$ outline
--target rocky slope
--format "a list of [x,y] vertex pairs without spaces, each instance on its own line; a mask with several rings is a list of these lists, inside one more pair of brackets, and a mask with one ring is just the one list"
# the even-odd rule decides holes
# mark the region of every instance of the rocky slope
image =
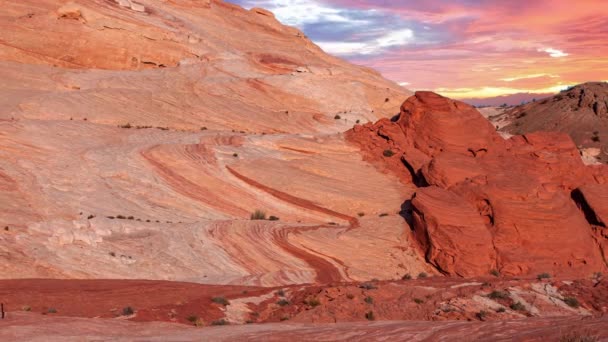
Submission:
[[606,136],[608,136],[608,82],[595,82],[578,85],[549,98],[516,107],[506,112],[505,116],[511,120],[511,124],[503,128],[504,131],[513,134],[522,134],[540,131],[552,131],[568,133],[579,148],[590,149],[586,153],[591,154],[598,160],[602,162],[608,162],[608,144]]

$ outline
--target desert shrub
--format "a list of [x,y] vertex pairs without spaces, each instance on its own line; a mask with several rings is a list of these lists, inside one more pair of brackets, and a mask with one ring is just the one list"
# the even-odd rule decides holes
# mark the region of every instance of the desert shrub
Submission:
[[280,220],[280,218],[276,216],[272,216],[272,215],[267,219],[271,221],[276,221]]
[[503,307],[499,308],[495,311],[498,313],[503,313],[507,310]]
[[31,311],[31,307],[26,305],[27,306],[23,306],[22,309],[22,310],[27,312]]
[[480,320],[484,321],[487,315],[487,312],[483,310],[479,311],[476,315],[476,317]]
[[414,298],[413,301],[417,304],[423,304],[424,302],[425,301],[419,298]]
[[239,156],[238,153],[233,153],[233,157],[237,158]]
[[375,320],[375,316],[373,312],[374,311],[370,311],[366,313],[365,312],[365,317],[366,319],[371,321]]
[[207,127],[201,127],[201,131],[207,130]]
[[95,215],[90,215],[86,218],[90,220],[91,219],[95,218]]
[[365,213],[363,212],[359,212],[357,215],[360,217],[364,217],[365,215]]
[[359,124],[360,122],[359,118],[357,121],[356,119],[356,123]]
[[309,306],[314,307],[319,306],[321,304],[319,300],[316,298],[312,298],[307,301],[307,303]]
[[542,274],[538,274],[537,277],[538,280],[547,279],[551,278],[551,275],[547,273],[540,273]]
[[365,282],[361,284],[360,283],[359,288],[360,288],[368,290],[377,289],[377,286],[370,282]]
[[284,307],[282,306],[286,306],[290,304],[290,302],[289,301],[285,299],[282,299],[277,302],[278,305]]
[[341,118],[341,116],[337,114],[334,116],[335,121],[336,120],[342,119]]
[[409,274],[405,274],[402,278],[402,280],[411,280],[412,278],[412,276],[408,273]]
[[210,300],[213,302],[217,304],[220,304],[224,306],[230,305],[230,303],[225,297],[221,296],[217,297],[214,297]]
[[126,219],[126,217],[122,215],[117,215],[116,218],[119,219],[124,219],[122,220]]
[[266,214],[265,212],[260,210],[256,210],[255,212],[251,214],[251,220],[265,220],[266,218]]
[[191,315],[187,317],[187,320],[192,323],[195,323],[198,319],[199,321],[199,317],[195,315]]
[[385,102],[389,102],[391,100],[389,98],[385,98]]
[[383,151],[383,156],[387,157],[391,157],[395,155],[395,154],[392,150],[388,149]]
[[109,255],[113,257],[116,257],[116,253],[112,251],[108,253],[110,254]]
[[418,278],[426,278],[428,276],[425,272],[421,272],[420,274],[419,272]]
[[510,305],[510,308],[515,311],[523,311],[525,310],[525,306],[520,302],[517,302]]
[[280,321],[284,321],[289,320],[289,317],[287,316],[282,316],[280,319]]
[[127,217],[128,220],[134,220],[134,217],[132,216]]
[[130,306],[128,306],[122,309],[122,315],[125,316],[133,315],[134,313],[134,309]]
[[490,274],[496,277],[499,277],[500,276],[500,272],[497,270],[496,269],[492,269],[490,272]]
[[55,308],[49,308],[47,311],[47,313],[57,313],[57,309]]
[[505,299],[509,298],[508,294],[506,292],[498,291],[493,291],[487,296],[491,299]]
[[346,296],[347,298],[352,300],[353,298],[354,300],[354,295],[350,293],[349,292]]
[[284,297],[285,295],[285,293],[283,289],[278,290],[276,293],[278,296]]
[[118,127],[123,128],[129,129],[132,128],[132,125],[129,123],[125,124]]
[[598,136],[594,136],[591,138],[593,142],[600,142],[600,137]]
[[221,320],[216,320],[211,322],[211,325],[216,326],[221,326],[230,324],[224,319],[219,319]]
[[378,217],[386,217],[390,215],[387,213],[382,213],[378,215],[380,216]]
[[367,304],[373,304],[373,298],[371,296],[367,296],[364,300]]
[[578,308],[580,305],[579,301],[576,298],[572,297],[565,297],[563,301],[568,305],[573,308]]

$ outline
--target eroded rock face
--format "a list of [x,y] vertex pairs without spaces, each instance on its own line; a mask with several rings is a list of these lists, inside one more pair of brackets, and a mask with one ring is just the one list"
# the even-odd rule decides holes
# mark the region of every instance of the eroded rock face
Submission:
[[[585,167],[572,140],[564,133],[535,133],[503,140],[489,123],[471,106],[427,92],[419,92],[404,103],[399,119],[395,122],[383,120],[375,124],[357,126],[347,134],[350,139],[359,143],[370,159],[397,174],[411,176],[411,181],[421,186],[412,200],[412,224],[427,260],[445,274],[463,276],[484,275],[494,268],[508,275],[550,273],[587,275],[606,268],[590,223],[571,197],[572,191],[580,187],[588,191],[606,183],[607,168],[601,166]],[[602,200],[595,190],[593,207],[603,212]],[[381,156],[386,148],[397,152],[396,157]]]
[[596,148],[602,151],[595,155],[595,159],[606,164],[608,159],[608,82],[589,82],[574,87],[549,98],[518,106],[506,112],[505,116],[512,122],[501,130],[513,134],[525,134],[538,131],[555,131],[569,134],[577,146],[584,148]]

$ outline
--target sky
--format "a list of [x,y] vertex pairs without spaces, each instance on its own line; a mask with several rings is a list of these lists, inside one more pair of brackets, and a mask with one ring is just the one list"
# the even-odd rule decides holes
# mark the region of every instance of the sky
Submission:
[[588,81],[608,81],[608,0],[338,0],[230,0],[247,8],[260,7],[271,10],[282,23],[297,27],[328,53],[344,58],[354,63],[369,66],[379,71],[386,77],[412,90],[432,90],[453,98],[489,97],[518,93],[553,93],[572,85]]

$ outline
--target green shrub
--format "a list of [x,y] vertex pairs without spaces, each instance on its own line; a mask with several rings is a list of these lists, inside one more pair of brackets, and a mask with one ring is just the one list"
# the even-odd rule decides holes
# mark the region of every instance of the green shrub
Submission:
[[251,220],[265,220],[266,218],[266,214],[265,212],[260,210],[256,210],[255,212],[251,214]]
[[572,297],[565,297],[563,301],[568,305],[573,308],[578,308],[580,305],[579,301],[576,298]]
[[392,150],[388,149],[386,150],[384,150],[383,155],[386,157],[391,157],[395,155],[395,154]]
[[523,311],[525,310],[525,306],[521,303],[519,302],[517,302],[510,305],[510,308],[515,311]]
[[230,305],[230,302],[224,297],[220,296],[218,297],[213,297],[211,300],[212,302],[223,305],[224,306]]
[[551,278],[551,275],[548,273],[540,273],[542,274],[538,274],[537,277],[538,280],[547,279]]
[[319,300],[316,298],[312,298],[307,301],[307,303],[309,306],[314,307],[319,306],[321,304]]
[[508,293],[500,291],[493,291],[487,296],[491,299],[505,299],[509,298],[509,297]]

